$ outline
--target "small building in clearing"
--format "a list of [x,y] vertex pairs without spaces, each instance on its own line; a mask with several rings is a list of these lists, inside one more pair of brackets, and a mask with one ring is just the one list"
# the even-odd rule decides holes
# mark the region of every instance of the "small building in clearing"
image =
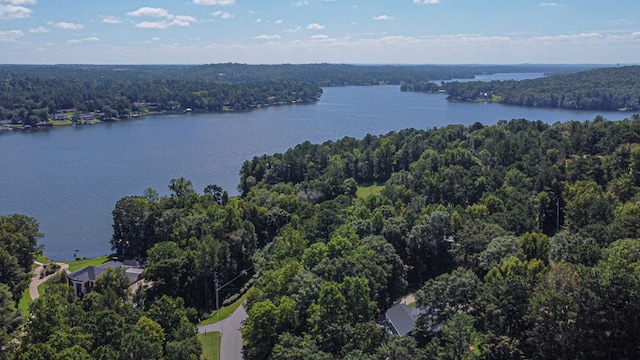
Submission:
[[413,331],[415,323],[422,311],[421,309],[404,304],[398,304],[385,311],[385,329],[388,334],[393,335],[405,335],[409,334]]

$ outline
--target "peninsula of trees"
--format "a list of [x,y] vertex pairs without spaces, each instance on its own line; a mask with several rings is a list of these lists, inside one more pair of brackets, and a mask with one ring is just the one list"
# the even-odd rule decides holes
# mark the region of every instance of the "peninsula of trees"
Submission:
[[[166,197],[149,188],[143,195],[123,197],[114,208],[113,249],[120,257],[148,259],[144,276],[154,284],[127,300],[121,295],[119,277],[114,273],[81,301],[65,283],[35,302],[21,332],[10,319],[15,302],[5,302],[3,347],[15,352],[20,360],[39,355],[81,353],[85,359],[122,358],[118,348],[155,358],[197,353],[190,322],[215,310],[214,276],[225,285],[220,298],[230,302],[247,290],[248,319],[243,330],[248,359],[461,359],[528,359],[637,358],[640,354],[640,300],[640,225],[640,118],[636,115],[616,123],[598,117],[591,121],[549,124],[518,119],[487,126],[477,123],[470,126],[453,125],[426,130],[410,129],[357,139],[348,137],[319,144],[303,143],[283,153],[256,157],[242,164],[239,197],[231,197],[217,185],[207,186],[201,194],[184,178],[172,180]],[[414,291],[421,313],[412,336],[389,337],[374,321],[401,296]],[[0,245],[25,230],[28,238],[38,235],[32,221],[18,216],[2,226]],[[20,270],[18,255],[5,255],[7,268]],[[0,286],[6,299],[12,298],[8,286]],[[25,249],[33,249],[33,241],[24,240]],[[14,248],[5,247],[4,253],[14,254]]]
[[640,66],[624,66],[626,67],[604,68],[565,74],[557,74],[542,78],[517,81],[465,82],[444,82],[439,85],[433,82],[423,82],[403,84],[402,90],[407,91],[432,92],[443,91],[447,93],[447,99],[451,101],[492,101],[510,105],[587,110],[620,111],[640,111]]

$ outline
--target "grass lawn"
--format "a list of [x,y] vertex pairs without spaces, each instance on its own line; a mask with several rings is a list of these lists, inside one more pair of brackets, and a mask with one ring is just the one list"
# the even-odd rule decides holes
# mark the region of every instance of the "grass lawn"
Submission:
[[18,309],[22,315],[23,319],[27,319],[29,316],[29,310],[32,303],[32,301],[29,292],[29,288],[27,288],[23,293],[22,297],[19,302]]
[[199,325],[205,325],[215,323],[225,319],[229,316],[243,303],[246,298],[246,293],[242,296],[235,302],[229,306],[221,308],[218,313],[214,312],[212,314],[209,318],[202,321]]
[[[97,266],[103,263],[109,259],[109,254],[101,257],[90,259],[68,262],[64,261],[70,265],[69,271],[72,272],[80,269],[87,266]],[[28,286],[20,300],[18,307],[23,317],[28,317],[29,313],[29,308],[32,302],[30,296]],[[46,264],[52,262],[52,260],[48,259],[43,255],[40,255],[35,258],[36,261]],[[38,287],[38,291],[41,297],[44,291],[44,287],[42,285]],[[35,269],[36,265],[34,264],[31,270]]]
[[364,198],[370,195],[375,194],[380,194],[383,188],[384,188],[384,184],[383,184],[373,183],[375,184],[365,185],[360,185],[358,186],[356,194],[358,198]]
[[202,351],[201,360],[219,360],[220,356],[220,344],[221,336],[220,332],[209,332],[211,333],[199,334],[197,335],[198,339],[202,345]]
[[74,261],[69,261],[71,262],[64,261],[64,262],[69,264],[69,271],[72,272],[88,266],[98,266],[105,262],[109,259],[110,255],[106,255],[101,257],[89,259]]
[[72,121],[70,120],[52,120],[48,121],[53,125],[51,126],[62,126],[71,125],[72,123]]

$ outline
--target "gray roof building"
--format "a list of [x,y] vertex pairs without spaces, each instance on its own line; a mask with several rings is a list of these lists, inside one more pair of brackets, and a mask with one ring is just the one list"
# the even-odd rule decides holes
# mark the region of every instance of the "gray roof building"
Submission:
[[95,279],[105,271],[102,267],[89,266],[78,270],[67,275],[70,285],[74,287],[78,296],[82,296],[92,290],[95,284]]
[[142,278],[143,269],[133,266],[137,265],[137,262],[129,261],[121,262],[114,260],[110,260],[98,266],[89,266],[78,270],[67,275],[70,285],[75,289],[78,296],[83,296],[89,292],[94,288],[97,277],[104,273],[107,268],[124,268],[126,273],[130,279],[132,284],[138,281]]
[[422,310],[405,304],[397,304],[386,311],[385,315],[386,329],[387,333],[398,335],[405,335],[409,334],[413,331],[414,325]]

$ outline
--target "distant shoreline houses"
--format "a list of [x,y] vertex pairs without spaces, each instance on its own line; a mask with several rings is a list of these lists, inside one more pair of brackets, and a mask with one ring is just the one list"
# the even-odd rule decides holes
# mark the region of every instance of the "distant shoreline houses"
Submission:
[[115,269],[120,268],[124,268],[127,275],[133,284],[141,280],[143,271],[142,265],[138,262],[134,260],[126,260],[122,262],[115,260],[110,260],[98,266],[89,266],[67,274],[68,284],[74,288],[78,297],[81,297],[92,291],[95,286],[96,279],[105,272],[107,268],[111,268]]

